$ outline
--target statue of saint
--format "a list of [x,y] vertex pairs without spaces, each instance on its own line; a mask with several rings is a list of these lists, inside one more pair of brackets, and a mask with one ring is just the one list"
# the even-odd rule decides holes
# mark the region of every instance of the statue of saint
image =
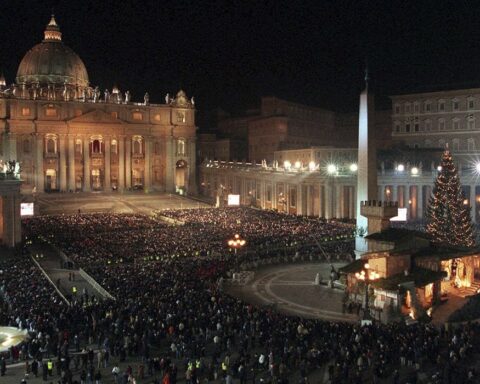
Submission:
[[125,93],[125,104],[128,104],[130,101],[131,95],[129,91],[127,90]]
[[110,93],[108,89],[105,89],[104,94],[104,102],[106,103],[110,101]]
[[85,102],[86,102],[87,98],[87,90],[85,86],[82,90],[82,101]]
[[144,98],[144,105],[149,105],[149,95],[148,93],[149,92],[145,93]]
[[96,86],[93,93],[93,102],[96,103],[97,103],[100,95],[100,91],[98,86]]
[[191,103],[193,107],[195,105],[195,101],[193,95],[191,98]]
[[168,92],[165,97],[165,104],[169,105],[168,104],[170,103],[170,96]]
[[64,84],[63,95],[64,101],[68,101],[69,100],[69,96],[68,87],[66,83]]

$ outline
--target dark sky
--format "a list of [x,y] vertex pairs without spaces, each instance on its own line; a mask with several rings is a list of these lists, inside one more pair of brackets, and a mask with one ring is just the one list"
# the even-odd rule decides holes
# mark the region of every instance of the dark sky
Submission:
[[386,95],[413,90],[433,89],[446,86],[480,86],[480,2],[476,1],[334,1],[257,1],[242,0],[229,2],[200,0],[194,1],[125,1],[83,0],[79,1],[31,0],[2,0],[0,16],[0,67],[9,82],[13,81],[18,64],[26,51],[41,40],[53,6],[65,43],[78,53],[86,65],[92,85],[100,85],[101,89],[117,84],[123,90],[131,90],[134,99],[142,99],[145,91],[149,91],[151,101],[163,102],[165,93],[173,94],[182,86],[189,96],[194,95],[200,113],[219,106],[233,111],[257,105],[260,95],[276,95],[294,101],[341,110],[356,110],[358,94],[362,87],[364,63],[367,56],[378,94]]

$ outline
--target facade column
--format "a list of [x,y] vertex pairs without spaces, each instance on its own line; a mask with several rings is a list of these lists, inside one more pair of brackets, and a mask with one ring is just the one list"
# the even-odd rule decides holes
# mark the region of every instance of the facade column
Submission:
[[87,192],[91,190],[91,182],[90,159],[90,142],[89,138],[85,136],[83,139],[83,191]]
[[132,185],[132,146],[131,148],[132,142],[132,138],[129,136],[126,137],[125,146],[125,181],[126,187],[127,189],[131,189]]
[[305,214],[308,216],[312,216],[313,212],[312,205],[312,190],[311,192],[312,186],[310,185],[308,185],[306,186],[307,190],[307,194],[306,198],[307,202],[307,207]]
[[476,186],[474,185],[470,185],[470,202],[471,214],[472,222],[475,223],[476,223]]
[[393,184],[391,194],[393,203],[398,201],[398,186],[397,184]]
[[196,138],[194,137],[189,139],[187,143],[188,154],[189,158],[188,165],[189,176],[188,189],[188,194],[192,195],[192,194],[196,195],[198,191],[197,190],[197,178],[196,155]]
[[354,189],[355,188],[354,186],[350,186],[349,189],[349,219],[354,219],[355,217],[355,208]]
[[344,194],[344,190],[343,185],[337,185],[335,189],[335,198],[336,202],[335,207],[335,217],[338,219],[342,218],[343,216]]
[[122,192],[125,188],[125,140],[124,136],[120,136],[118,139],[118,151],[119,155],[118,176],[118,190]]
[[333,189],[329,182],[324,187],[324,194],[325,212],[324,216],[326,220],[331,219],[332,219],[333,215],[333,208],[332,193]]
[[111,137],[107,136],[105,139],[105,143],[104,166],[104,190],[107,192],[111,192]]
[[324,185],[320,183],[319,186],[319,217],[324,218],[326,217],[325,210],[325,190]]
[[416,190],[417,188],[417,219],[423,219],[423,185],[419,184],[421,185],[417,185]]
[[66,192],[67,190],[67,169],[66,157],[67,153],[66,146],[66,139],[65,134],[60,134],[59,137],[59,164],[60,170],[59,168],[60,184],[60,192]]
[[43,193],[44,191],[45,174],[44,169],[44,138],[42,134],[37,134],[36,137],[36,189],[37,193]]
[[297,184],[296,188],[297,192],[296,211],[297,216],[298,215],[302,215],[304,214],[303,209],[303,185],[301,184]]
[[150,192],[151,184],[151,148],[152,142],[151,137],[147,136],[146,138],[145,136],[145,155],[144,162],[145,166],[144,173],[144,189],[146,192]]
[[175,165],[173,147],[173,138],[171,135],[167,137],[166,144],[166,160],[165,158],[166,170],[165,174],[166,178],[165,183],[165,188],[166,192],[174,192],[174,169]]
[[272,204],[272,209],[278,209],[277,204],[277,184],[275,180],[274,180],[272,184],[272,198],[271,196]]
[[76,188],[75,165],[75,138],[73,135],[69,135],[68,138],[68,188],[71,192],[75,192]]

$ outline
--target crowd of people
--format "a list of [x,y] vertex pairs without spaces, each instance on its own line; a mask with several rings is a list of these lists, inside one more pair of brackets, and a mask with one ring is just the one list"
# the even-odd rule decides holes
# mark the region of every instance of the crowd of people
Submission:
[[[323,244],[344,243],[354,231],[351,225],[248,209],[227,208],[223,209],[201,209],[159,212],[155,217],[111,214],[46,216],[27,220],[24,224],[27,242],[45,240],[59,248],[79,266],[87,270],[115,299],[99,300],[85,293],[67,305],[58,298],[54,289],[26,255],[28,248],[24,248],[18,258],[0,260],[0,323],[28,329],[31,338],[21,348],[19,358],[32,360],[49,374],[49,357],[55,361],[61,383],[92,382],[106,365],[135,358],[139,362],[136,369],[129,366],[123,371],[112,365],[116,383],[121,384],[145,378],[166,384],[179,382],[196,383],[221,381],[228,383],[266,382],[279,383],[304,382],[321,367],[327,371],[332,383],[397,382],[404,366],[414,371],[438,369],[445,383],[475,383],[474,371],[469,365],[478,348],[480,327],[472,323],[455,329],[436,329],[431,325],[379,324],[362,327],[356,324],[307,319],[285,315],[268,308],[254,306],[224,292],[217,283],[232,267],[233,259],[226,242],[236,232],[247,240],[248,251],[243,258],[289,247],[296,253],[319,252]],[[164,216],[185,224],[171,226],[162,221]]]

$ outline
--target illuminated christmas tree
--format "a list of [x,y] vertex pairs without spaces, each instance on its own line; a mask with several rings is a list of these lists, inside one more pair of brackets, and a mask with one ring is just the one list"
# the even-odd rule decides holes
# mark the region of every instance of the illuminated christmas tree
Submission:
[[433,191],[427,211],[427,232],[431,235],[435,242],[441,242],[453,245],[460,246],[473,247],[475,243],[474,233],[470,215],[470,207],[464,203],[465,199],[460,183],[459,177],[450,152],[447,147],[442,156],[441,165],[441,169],[435,183]]

